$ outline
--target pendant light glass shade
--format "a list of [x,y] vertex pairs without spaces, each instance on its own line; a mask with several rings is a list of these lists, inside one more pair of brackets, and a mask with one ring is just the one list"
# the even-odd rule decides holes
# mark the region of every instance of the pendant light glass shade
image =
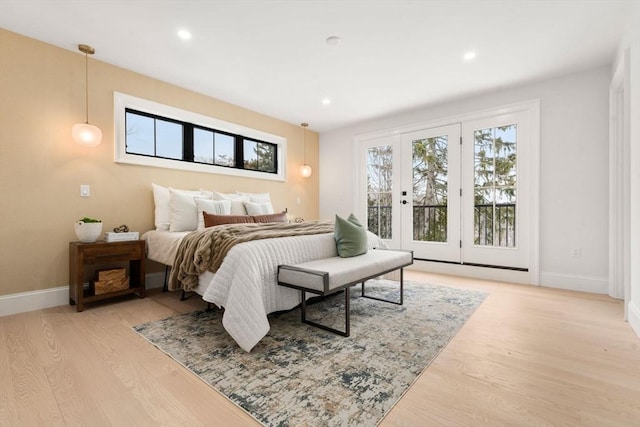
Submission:
[[310,177],[312,173],[312,169],[309,165],[305,164],[304,164],[300,166],[300,173],[302,177],[306,178]]
[[86,121],[83,123],[77,123],[72,128],[72,138],[77,143],[89,147],[94,147],[100,144],[102,139],[102,132],[97,126],[89,124],[88,117],[88,55],[95,53],[95,50],[90,46],[82,44],[77,47],[81,52],[85,54],[85,103]]
[[311,176],[312,174],[312,168],[308,165],[306,163],[306,128],[308,127],[308,123],[300,123],[303,128],[303,144],[304,154],[303,165],[301,165],[299,169],[301,177],[307,178]]
[[75,142],[82,145],[90,147],[94,147],[100,144],[102,137],[102,133],[100,129],[96,126],[86,123],[77,123],[72,128],[72,136]]

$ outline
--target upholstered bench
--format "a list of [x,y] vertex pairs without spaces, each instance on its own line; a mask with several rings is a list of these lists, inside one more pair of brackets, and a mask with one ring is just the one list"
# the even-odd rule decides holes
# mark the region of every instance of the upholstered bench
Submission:
[[[401,250],[373,249],[364,254],[348,258],[334,257],[316,260],[294,265],[279,265],[277,275],[278,284],[284,286],[299,290],[301,294],[301,318],[302,322],[346,337],[350,335],[350,287],[359,283],[362,283],[362,297],[403,305],[403,268],[413,263],[413,252]],[[343,290],[345,291],[345,330],[341,331],[306,319],[306,293],[308,292],[322,296],[331,294]],[[365,295],[365,281],[396,270],[400,270],[400,292],[399,301],[392,301]]]

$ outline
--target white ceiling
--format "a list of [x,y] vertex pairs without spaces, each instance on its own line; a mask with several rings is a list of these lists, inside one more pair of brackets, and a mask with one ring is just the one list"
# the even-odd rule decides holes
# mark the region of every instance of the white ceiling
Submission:
[[[94,58],[296,124],[307,120],[314,131],[326,131],[368,119],[486,91],[608,64],[612,62],[619,42],[631,23],[632,1],[527,1],[521,0],[499,1],[259,1],[75,0],[0,0],[0,27],[74,51],[81,42],[97,49]],[[181,41],[175,33],[184,27],[194,35],[190,41]],[[342,45],[332,47],[324,42],[329,35],[342,37]],[[477,58],[465,63],[463,53],[476,50]],[[331,105],[322,105],[322,99],[331,98]]]

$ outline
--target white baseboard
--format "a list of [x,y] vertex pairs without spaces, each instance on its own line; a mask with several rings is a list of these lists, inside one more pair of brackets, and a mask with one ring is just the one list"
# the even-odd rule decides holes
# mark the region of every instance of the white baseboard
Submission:
[[640,307],[633,302],[631,300],[628,304],[628,321],[635,333],[640,337]]
[[0,296],[0,316],[4,316],[41,309],[68,304],[69,300],[69,286],[63,286],[61,287],[51,288],[43,290],[33,291]]
[[[49,289],[0,296],[0,316],[4,316],[68,304],[69,299],[68,286],[63,286]],[[435,273],[452,274],[518,283],[523,283],[523,278],[526,273],[486,268],[468,267],[461,271],[458,265],[456,269],[447,264],[438,263],[416,262],[411,268]],[[570,275],[546,272],[540,272],[540,284],[544,286],[571,290],[604,294],[608,294],[608,279],[604,278]],[[146,289],[160,288],[164,287],[164,271],[146,274]],[[629,303],[629,323],[640,337],[640,308],[634,304]]]
[[418,260],[414,260],[414,264],[407,268],[413,270],[422,271],[439,274],[455,275],[480,279],[522,284],[529,284],[529,272],[503,269],[482,267],[467,265],[443,263]]
[[[454,264],[432,262],[415,260],[410,269],[435,273],[455,275],[482,279],[524,284],[530,283],[530,277],[529,272],[516,271],[512,270]],[[540,272],[539,279],[540,286],[601,294],[608,294],[608,277],[599,277],[572,275],[550,272]]]
[[[25,292],[0,296],[0,317],[58,306],[69,304],[69,286],[58,287],[35,291]],[[146,275],[145,289],[160,288],[164,287],[164,272],[151,273]]]
[[572,275],[560,273],[548,272],[540,272],[540,285],[547,287],[586,292],[602,294],[608,294],[608,277],[599,277]]

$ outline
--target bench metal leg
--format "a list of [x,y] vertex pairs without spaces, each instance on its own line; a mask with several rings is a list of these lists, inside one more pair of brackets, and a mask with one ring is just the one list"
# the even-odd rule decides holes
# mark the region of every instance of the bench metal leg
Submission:
[[346,337],[350,337],[350,287],[346,287],[344,290],[345,300],[345,331],[343,331],[327,326],[306,319],[306,291],[301,290],[302,301],[301,306],[301,321],[306,324],[317,327],[324,330]]
[[398,305],[403,305],[403,268],[401,268],[400,271],[400,298],[399,302],[376,297],[370,296],[365,295],[365,282],[361,282],[361,296],[367,298],[380,301],[391,303]]

